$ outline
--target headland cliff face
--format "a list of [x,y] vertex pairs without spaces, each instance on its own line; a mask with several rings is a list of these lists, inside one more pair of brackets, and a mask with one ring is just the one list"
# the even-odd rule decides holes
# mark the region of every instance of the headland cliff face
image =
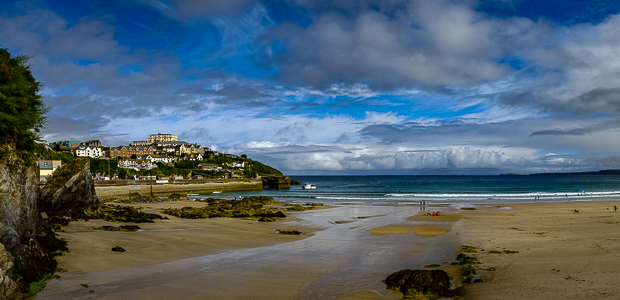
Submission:
[[54,179],[40,190],[37,185],[38,179],[38,168],[34,166],[27,166],[22,159],[14,155],[8,155],[0,160],[0,299],[21,299],[22,293],[27,291],[31,282],[38,281],[47,273],[54,273],[57,264],[53,253],[59,250],[66,250],[65,243],[57,239],[48,221],[52,216],[78,218],[88,217],[88,213],[95,213],[98,206],[98,200],[94,190],[94,185],[90,176],[88,163],[80,160],[65,167],[63,171],[71,171],[73,175],[65,174]]

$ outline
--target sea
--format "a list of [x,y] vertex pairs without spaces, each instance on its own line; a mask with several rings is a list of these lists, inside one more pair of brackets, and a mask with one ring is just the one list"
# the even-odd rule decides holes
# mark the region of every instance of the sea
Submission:
[[[579,201],[610,201],[620,199],[620,175],[500,175],[478,176],[459,175],[449,176],[433,176],[413,175],[411,176],[289,176],[295,180],[316,185],[316,189],[302,189],[302,185],[292,185],[290,189],[265,189],[261,191],[221,193],[216,196],[226,198],[242,196],[269,196],[279,201],[306,203],[317,203],[337,205],[414,205],[422,202],[428,205],[458,205],[493,203],[531,203]],[[213,197],[214,195],[199,195]]]

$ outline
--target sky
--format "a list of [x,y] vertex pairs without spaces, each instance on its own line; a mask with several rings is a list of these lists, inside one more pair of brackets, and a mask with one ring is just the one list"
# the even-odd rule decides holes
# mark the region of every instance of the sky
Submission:
[[99,139],[106,146],[126,145],[154,133],[172,133],[185,142],[197,143],[217,151],[247,156],[282,170],[286,175],[453,174],[487,174],[588,171],[620,168],[620,2],[613,0],[459,0],[362,0],[134,0],[114,1],[40,0],[0,1],[0,48],[7,48],[11,53],[30,55],[31,72],[43,85],[41,96],[50,110],[43,136],[48,141]]

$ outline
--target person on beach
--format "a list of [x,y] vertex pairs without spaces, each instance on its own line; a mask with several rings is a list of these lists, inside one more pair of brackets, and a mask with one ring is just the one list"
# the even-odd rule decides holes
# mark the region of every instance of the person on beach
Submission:
[[617,206],[614,205],[614,211],[617,212]]

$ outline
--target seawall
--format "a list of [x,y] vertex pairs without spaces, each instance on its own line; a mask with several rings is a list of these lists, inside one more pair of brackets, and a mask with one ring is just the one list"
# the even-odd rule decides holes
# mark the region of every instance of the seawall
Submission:
[[240,191],[263,190],[262,180],[230,180],[228,181],[217,181],[190,183],[150,183],[142,182],[131,184],[121,184],[115,185],[111,184],[101,185],[96,185],[95,190],[98,197],[107,197],[125,195],[132,193],[139,193],[143,195],[156,194],[185,193],[210,193],[214,191]]

